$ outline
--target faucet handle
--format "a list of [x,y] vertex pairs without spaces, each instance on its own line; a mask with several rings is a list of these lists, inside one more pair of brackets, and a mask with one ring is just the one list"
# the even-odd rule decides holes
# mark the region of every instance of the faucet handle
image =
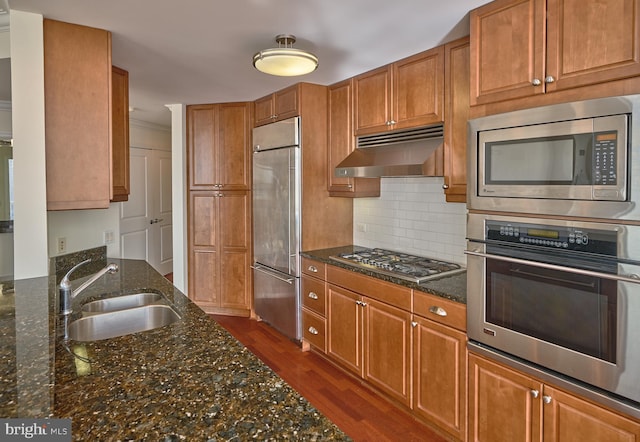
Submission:
[[60,284],[60,288],[65,289],[70,289],[71,287],[70,279],[70,275],[76,270],[83,265],[88,263],[91,262],[91,258],[81,262],[77,264],[68,271],[62,279]]

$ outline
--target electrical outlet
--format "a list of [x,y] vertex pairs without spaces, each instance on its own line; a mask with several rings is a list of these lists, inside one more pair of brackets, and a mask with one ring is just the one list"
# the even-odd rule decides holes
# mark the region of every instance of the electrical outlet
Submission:
[[65,237],[60,237],[58,238],[57,239],[57,251],[58,253],[62,253],[66,251],[67,249],[67,242]]
[[114,232],[110,230],[106,230],[108,231],[103,231],[103,243],[106,244],[110,244],[114,242]]
[[356,227],[358,232],[367,232],[367,224],[365,223],[358,223]]

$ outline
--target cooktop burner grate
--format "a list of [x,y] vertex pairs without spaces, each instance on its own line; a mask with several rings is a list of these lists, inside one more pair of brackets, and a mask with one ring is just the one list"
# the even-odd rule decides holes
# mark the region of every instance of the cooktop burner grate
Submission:
[[384,274],[398,278],[418,283],[431,279],[464,271],[460,265],[430,258],[401,253],[379,248],[365,249],[352,253],[345,253],[329,257],[333,260],[357,267],[369,269]]

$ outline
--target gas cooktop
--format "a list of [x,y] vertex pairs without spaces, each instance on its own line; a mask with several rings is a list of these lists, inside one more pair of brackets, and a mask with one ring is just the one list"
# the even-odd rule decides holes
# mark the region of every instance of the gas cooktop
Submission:
[[431,258],[412,255],[378,248],[360,250],[352,253],[343,253],[336,256],[331,256],[330,259],[356,267],[367,269],[380,273],[402,279],[418,283],[439,277],[452,275],[466,270],[457,264],[442,261]]

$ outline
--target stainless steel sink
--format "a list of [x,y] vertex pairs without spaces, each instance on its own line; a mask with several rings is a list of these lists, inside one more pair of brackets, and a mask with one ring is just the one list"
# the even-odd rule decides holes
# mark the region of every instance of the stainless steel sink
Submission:
[[125,295],[88,302],[82,306],[82,312],[93,313],[101,313],[117,311],[131,308],[160,303],[165,299],[161,294],[148,292],[143,292],[129,295]]
[[76,341],[96,341],[151,330],[171,324],[179,320],[180,316],[173,308],[167,305],[146,305],[148,306],[137,307],[82,317],[70,323],[67,330],[69,338]]

